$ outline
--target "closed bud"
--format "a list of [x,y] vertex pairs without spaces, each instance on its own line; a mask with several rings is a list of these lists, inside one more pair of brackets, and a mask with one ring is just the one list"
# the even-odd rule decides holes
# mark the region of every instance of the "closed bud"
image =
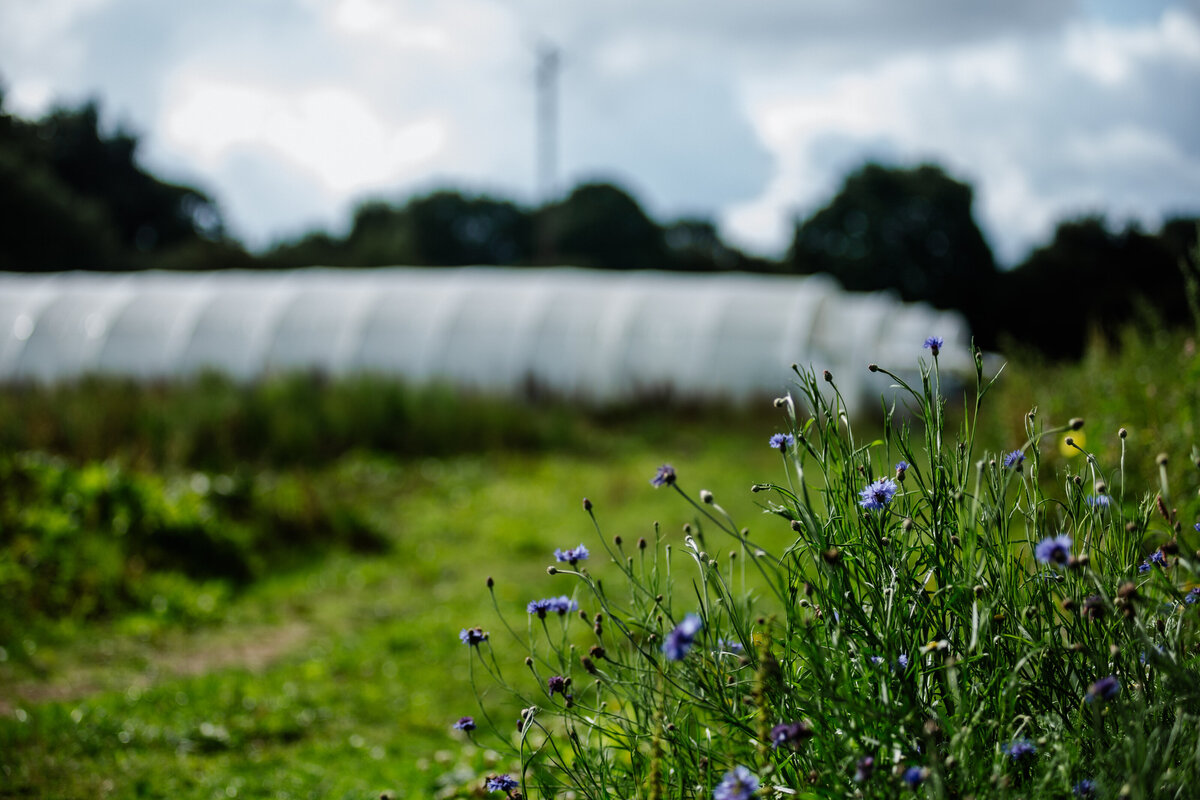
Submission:
[[1176,539],[1171,539],[1164,543],[1161,548],[1164,554],[1173,556],[1178,554],[1179,550],[1179,546]]
[[532,667],[534,662],[533,661],[532,657],[527,656],[524,660],[525,665],[528,667]]
[[1072,598],[1068,597],[1061,600],[1061,607],[1066,611],[1074,611],[1077,607],[1077,602]]
[[644,550],[647,546],[647,540],[643,537],[639,537],[637,544],[638,550]]
[[1076,417],[1069,420],[1068,424],[1071,430],[1079,430],[1083,428],[1084,424],[1084,419]]
[[620,548],[623,543],[623,538],[619,535],[614,535],[613,540],[616,547]]
[[549,565],[546,570],[548,574],[552,576],[557,574],[558,570],[554,565]]
[[835,546],[823,552],[822,556],[826,563],[832,566],[837,565],[841,560],[841,554],[839,549]]
[[798,533],[803,531],[803,527],[802,523],[798,520],[793,520],[790,526],[793,531]]
[[914,525],[913,519],[909,517],[905,517],[902,521],[901,526],[905,532],[909,532],[913,529]]
[[1125,427],[1121,427],[1118,432],[1119,437],[1124,440],[1128,437],[1128,432]]
[[868,370],[873,373],[878,371],[878,365],[874,363],[870,363],[868,366]]
[[1098,494],[1104,494],[1107,490],[1107,486],[1105,482],[1101,480],[1102,481],[1097,481],[1094,485],[1095,492]]
[[593,507],[592,503],[586,496],[582,500],[582,504],[585,511],[591,511]]
[[961,542],[960,538],[956,535],[952,534],[950,538],[951,544],[956,547],[961,546]]
[[702,489],[700,492],[700,497],[703,503],[712,505],[714,502],[714,497],[712,492],[706,489]]
[[1167,453],[1163,452],[1158,454],[1156,458],[1156,463],[1160,466],[1165,466],[1169,463],[1169,458]]
[[824,380],[831,383],[833,379],[832,373],[828,370],[824,370],[823,375]]
[[973,588],[973,592],[976,597],[982,597],[985,592],[985,587],[982,585],[975,585]]
[[494,581],[492,577],[488,575],[487,582],[487,588],[491,590],[494,586]]

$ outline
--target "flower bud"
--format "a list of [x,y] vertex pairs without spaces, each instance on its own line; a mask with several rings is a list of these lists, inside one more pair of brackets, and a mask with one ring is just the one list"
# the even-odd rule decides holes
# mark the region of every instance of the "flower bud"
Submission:
[[587,497],[583,497],[582,504],[585,511],[591,511],[593,507],[592,503]]
[[1068,424],[1071,430],[1075,430],[1076,431],[1082,429],[1084,425],[1084,419],[1076,417],[1069,420]]

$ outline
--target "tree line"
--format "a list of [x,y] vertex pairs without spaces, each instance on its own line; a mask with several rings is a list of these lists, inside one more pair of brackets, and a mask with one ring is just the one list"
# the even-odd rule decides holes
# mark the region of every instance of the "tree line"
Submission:
[[17,271],[256,268],[279,269],[313,265],[340,266],[574,265],[599,268],[830,274],[849,290],[893,290],[904,299],[962,311],[985,348],[1017,343],[1063,359],[1078,356],[1093,331],[1110,332],[1133,320],[1176,326],[1189,320],[1189,295],[1195,303],[1194,275],[1189,285],[1185,263],[1197,239],[1197,219],[1176,218],[1150,233],[1131,223],[1114,230],[1099,216],[1062,221],[1049,241],[1011,270],[997,270],[991,248],[973,218],[973,189],[933,164],[907,168],[868,163],[849,175],[828,205],[795,224],[793,240],[784,258],[773,261],[749,255],[723,242],[712,220],[695,217],[657,222],[623,188],[607,183],[580,184],[561,200],[531,208],[502,198],[443,189],[397,202],[371,200],[358,205],[345,236],[317,230],[253,254],[228,233],[217,204],[199,188],[163,181],[137,164],[137,137],[127,131],[103,132],[97,103],[55,110],[35,121],[4,112],[0,93],[0,269]]

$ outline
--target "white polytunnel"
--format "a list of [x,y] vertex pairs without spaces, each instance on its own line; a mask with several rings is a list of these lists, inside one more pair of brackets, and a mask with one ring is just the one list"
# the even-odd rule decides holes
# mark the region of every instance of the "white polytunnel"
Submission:
[[0,274],[0,382],[57,381],[93,374],[162,379],[215,370],[242,381],[287,371],[388,374],[417,382],[439,380],[470,389],[514,395],[533,385],[567,396],[602,402],[666,391],[685,397],[736,399],[783,392],[791,385],[793,363],[831,370],[851,406],[876,400],[888,383],[865,370],[869,361],[911,373],[928,335],[946,340],[939,362],[949,372],[969,370],[969,328],[960,314],[902,302],[890,293],[846,293],[829,277],[587,270],[576,268],[368,268],[262,271]]

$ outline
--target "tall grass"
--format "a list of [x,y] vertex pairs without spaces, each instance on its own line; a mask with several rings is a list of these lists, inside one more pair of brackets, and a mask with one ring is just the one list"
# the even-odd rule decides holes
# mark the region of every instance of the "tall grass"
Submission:
[[[493,625],[463,629],[464,657],[480,698],[469,735],[512,753],[521,768],[463,788],[535,796],[747,799],[753,795],[784,797],[1190,797],[1200,780],[1200,696],[1197,472],[1184,453],[1159,456],[1153,485],[1126,484],[1126,437],[1114,437],[1120,454],[1110,461],[1085,447],[1085,420],[1056,418],[1035,407],[1020,413],[1018,435],[1000,449],[985,450],[977,437],[995,382],[976,353],[976,384],[953,423],[940,384],[937,340],[930,338],[931,360],[920,362],[920,383],[910,386],[885,366],[871,368],[895,381],[901,400],[883,411],[882,436],[863,438],[848,417],[833,376],[798,369],[796,390],[776,403],[784,414],[784,430],[769,443],[782,453],[782,478],[752,487],[765,516],[748,526],[709,492],[687,486],[686,470],[663,466],[652,482],[689,506],[696,519],[681,535],[655,529],[654,539],[631,542],[601,534],[603,510],[584,505],[597,530],[588,555],[560,551],[543,588],[530,587],[527,609],[497,601]],[[1055,491],[1047,491],[1049,462],[1060,464]]]

